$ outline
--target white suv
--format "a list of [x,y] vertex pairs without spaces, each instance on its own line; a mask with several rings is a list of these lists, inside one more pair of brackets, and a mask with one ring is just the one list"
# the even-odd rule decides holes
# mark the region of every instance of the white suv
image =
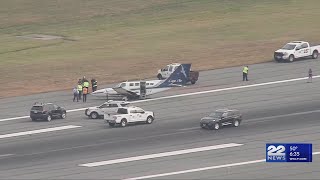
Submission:
[[127,106],[129,103],[130,102],[122,101],[114,101],[110,100],[106,102],[99,106],[94,107],[90,107],[85,110],[85,115],[93,119],[103,118],[104,116],[104,114],[116,114],[118,110],[118,108]]

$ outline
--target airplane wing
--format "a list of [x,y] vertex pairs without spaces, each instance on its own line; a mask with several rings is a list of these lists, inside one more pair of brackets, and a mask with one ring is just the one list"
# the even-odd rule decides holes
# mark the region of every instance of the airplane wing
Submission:
[[120,87],[115,87],[117,88],[113,88],[118,94],[126,96],[126,97],[135,98],[139,96],[137,93],[124,89]]

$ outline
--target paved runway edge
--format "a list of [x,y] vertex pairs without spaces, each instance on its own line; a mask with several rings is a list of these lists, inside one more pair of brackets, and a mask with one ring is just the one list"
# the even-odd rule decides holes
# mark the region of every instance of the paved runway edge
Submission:
[[[228,164],[213,166],[205,167],[201,168],[191,169],[179,171],[172,172],[166,173],[157,174],[144,176],[124,179],[122,180],[137,180],[146,179],[163,177],[168,176],[183,174],[195,172],[204,171],[208,170],[225,168],[237,166],[239,166],[253,164],[264,162],[267,160],[265,159],[257,159],[259,160],[255,160],[242,162]],[[320,153],[320,152],[314,152],[313,155],[319,155]]]

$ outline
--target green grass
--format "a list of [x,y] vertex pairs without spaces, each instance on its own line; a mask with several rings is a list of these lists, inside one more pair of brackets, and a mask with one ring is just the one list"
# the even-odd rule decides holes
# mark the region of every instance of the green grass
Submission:
[[[6,96],[70,88],[80,76],[97,77],[99,84],[135,78],[142,78],[155,76],[156,70],[169,62],[192,62],[194,69],[201,70],[263,62],[271,60],[274,50],[289,40],[305,40],[313,42],[320,42],[318,19],[320,15],[318,8],[320,1],[316,0],[306,0],[302,1],[294,0],[1,0],[0,5],[0,52],[0,80],[6,82],[8,78],[15,83],[8,85],[8,93],[0,96]],[[15,37],[28,34],[46,34],[63,36],[64,40],[54,40],[46,41],[25,39]],[[22,91],[9,91],[9,89],[20,89],[21,85],[26,88]],[[25,87],[29,83],[37,84],[37,87]]]

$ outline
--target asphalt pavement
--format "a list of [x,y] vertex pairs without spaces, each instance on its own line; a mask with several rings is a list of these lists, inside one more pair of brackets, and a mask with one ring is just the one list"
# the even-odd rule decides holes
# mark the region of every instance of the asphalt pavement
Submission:
[[[87,103],[79,102],[72,102],[72,92],[56,92],[20,97],[1,99],[0,106],[0,179],[124,179],[128,178],[185,179],[284,179],[312,179],[320,177],[319,166],[320,154],[314,154],[312,163],[269,163],[256,161],[265,158],[265,144],[272,142],[304,142],[313,143],[313,152],[319,152],[320,134],[320,94],[319,90],[320,78],[314,79],[313,83],[308,83],[304,80],[226,90],[199,94],[195,92],[263,83],[306,77],[310,66],[316,75],[320,73],[319,59],[299,61],[292,63],[266,63],[249,66],[249,82],[242,82],[242,67],[237,67],[201,72],[198,84],[173,89],[153,96],[155,98],[180,94],[195,93],[186,96],[140,102],[133,104],[148,110],[155,111],[156,119],[152,125],[133,125],[123,128],[110,128],[101,120],[93,120],[86,117],[83,110],[68,113],[67,118],[63,120],[58,119],[50,122],[33,122],[28,118],[14,119],[3,121],[1,119],[27,116],[31,105],[37,101],[54,102],[70,110],[102,104],[104,100],[89,96]],[[204,130],[199,127],[199,119],[217,108],[238,108],[243,114],[244,121],[238,128],[226,127],[216,131]],[[149,155],[189,149],[228,144],[235,143],[239,146],[169,156],[122,162],[118,159]],[[71,125],[76,127],[61,130],[36,134],[20,133],[30,131],[59,127],[66,127]],[[84,164],[116,159],[117,163],[92,167],[80,166]],[[255,161],[249,165],[242,162]],[[208,170],[200,169],[207,166]],[[234,165],[240,162],[244,165]]]

